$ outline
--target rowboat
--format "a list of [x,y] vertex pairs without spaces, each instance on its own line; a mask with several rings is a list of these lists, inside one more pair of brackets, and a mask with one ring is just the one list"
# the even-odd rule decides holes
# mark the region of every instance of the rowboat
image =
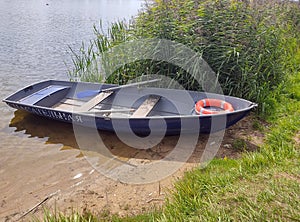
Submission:
[[94,127],[99,130],[111,131],[119,133],[124,133],[133,132],[138,135],[148,136],[151,133],[155,133],[167,135],[174,135],[184,133],[209,133],[219,131],[229,127],[236,123],[248,114],[257,104],[240,98],[210,93],[183,90],[152,87],[140,87],[160,80],[155,79],[142,82],[123,85],[77,82],[50,80],[39,82],[26,87],[14,93],[3,100],[6,103],[13,108],[23,110],[37,115],[55,120],[71,123],[75,126]]

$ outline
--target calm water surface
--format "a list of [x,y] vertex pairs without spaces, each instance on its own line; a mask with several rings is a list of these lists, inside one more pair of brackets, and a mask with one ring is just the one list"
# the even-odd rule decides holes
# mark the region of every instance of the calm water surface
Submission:
[[[143,3],[141,0],[30,0],[0,0],[0,99],[4,98],[18,89],[35,82],[48,79],[68,80],[67,69],[71,67],[71,59],[68,47],[70,46],[74,49],[79,49],[82,41],[87,42],[93,38],[93,24],[98,24],[101,18],[104,26],[108,26],[110,22],[124,19],[128,20],[137,14]],[[56,123],[29,115],[23,112],[13,110],[1,102],[0,109],[0,221],[8,218],[27,209],[31,205],[29,200],[36,190],[40,192],[42,188],[37,186],[47,187],[47,184],[59,184],[59,181],[64,181],[66,185],[80,170],[85,171],[81,168],[75,166],[70,171],[73,175],[66,175],[69,171],[59,174],[53,169],[57,169],[59,164],[73,164],[79,151],[72,151],[76,144],[72,129],[68,124]],[[71,150],[65,151],[69,147]]]

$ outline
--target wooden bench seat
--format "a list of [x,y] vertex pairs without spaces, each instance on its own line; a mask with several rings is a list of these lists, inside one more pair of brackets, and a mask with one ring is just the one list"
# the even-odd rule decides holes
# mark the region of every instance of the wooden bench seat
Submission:
[[108,91],[106,92],[102,92],[98,94],[98,95],[94,97],[90,100],[79,107],[76,107],[74,110],[78,112],[86,112],[91,110],[92,109],[101,102],[108,97],[114,92],[112,91]]
[[146,117],[153,109],[156,104],[157,104],[161,97],[157,95],[150,95],[136,110],[132,115],[131,117],[136,118]]

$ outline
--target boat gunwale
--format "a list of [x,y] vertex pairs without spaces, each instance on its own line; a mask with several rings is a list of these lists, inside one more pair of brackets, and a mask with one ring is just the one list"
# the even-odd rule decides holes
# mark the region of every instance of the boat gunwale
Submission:
[[[44,109],[44,110],[60,112],[67,113],[73,115],[77,115],[84,116],[107,119],[124,119],[137,120],[158,119],[166,119],[191,118],[195,118],[199,119],[200,118],[204,118],[222,116],[226,116],[232,114],[240,113],[244,112],[249,111],[258,105],[254,103],[250,104],[250,106],[243,109],[236,110],[232,112],[221,112],[217,114],[194,115],[192,114],[184,115],[160,116],[156,116],[136,117],[124,117],[120,116],[120,117],[116,116],[112,116],[112,117],[108,116],[104,116],[92,115],[96,112],[87,113],[89,112],[72,112],[65,110],[53,109],[53,108],[34,105],[30,105],[22,103],[9,101],[5,102],[8,103],[12,103],[18,105],[40,109]],[[111,113],[109,112],[103,112],[106,113]]]
[[[48,83],[55,82],[62,84],[65,83],[74,85],[75,84],[80,83],[92,85],[97,85],[101,86],[104,85],[108,85],[112,86],[114,85],[119,86],[116,84],[97,83],[87,82],[74,82],[61,80],[57,80],[49,79],[50,80],[45,80],[34,83],[26,86],[22,88],[8,96],[4,99],[2,101],[8,104],[11,103],[18,105],[51,111],[63,112],[68,114],[85,116],[106,119],[111,119],[109,120],[118,119],[142,120],[155,119],[167,119],[190,118],[194,118],[198,119],[222,116],[245,112],[249,111],[254,108],[258,106],[258,104],[252,102],[245,99],[232,96],[225,95],[207,92],[196,91],[186,90],[186,91],[194,93],[202,93],[211,95],[222,96],[226,99],[227,98],[231,98],[242,101],[249,104],[249,106],[241,109],[235,110],[231,112],[221,112],[216,114],[212,114],[198,115],[193,114],[181,115],[183,114],[177,115],[155,116],[137,117],[111,116],[113,117],[107,116],[101,116],[93,115],[96,113],[94,112],[89,113],[87,112],[82,113],[78,112],[72,112],[65,110],[61,110],[50,107],[31,105],[7,99],[26,89],[33,86],[40,84],[44,84]],[[173,90],[166,88],[159,88],[166,90]],[[156,88],[154,87],[148,87],[147,89]],[[178,90],[180,89],[175,89]]]

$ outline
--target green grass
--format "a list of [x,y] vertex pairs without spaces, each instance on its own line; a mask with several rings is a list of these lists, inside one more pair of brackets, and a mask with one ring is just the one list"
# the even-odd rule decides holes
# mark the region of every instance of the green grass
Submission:
[[[155,212],[150,213],[142,215],[138,215],[133,217],[126,217],[120,218],[119,216],[112,214],[107,210],[103,209],[100,213],[96,214],[94,214],[90,212],[79,213],[78,211],[73,211],[72,213],[68,214],[64,214],[60,212],[50,212],[49,210],[45,209],[44,210],[44,216],[42,221],[47,222],[97,222],[102,221],[119,222],[123,222],[144,221],[150,221],[152,217],[153,219],[157,213]],[[36,222],[40,222],[41,220],[37,218],[35,218],[31,221]]]
[[157,220],[164,221],[266,221],[300,221],[300,144],[296,144],[294,139],[295,135],[300,133],[300,99],[293,95],[300,85],[300,72],[289,80],[291,81],[286,85],[285,93],[277,97],[278,102],[273,111],[273,115],[267,117],[272,127],[267,132],[266,140],[258,152],[247,153],[240,159],[216,159],[210,163],[208,167],[204,169],[198,169],[186,174],[184,178],[176,184],[176,188],[173,192],[161,215]]

